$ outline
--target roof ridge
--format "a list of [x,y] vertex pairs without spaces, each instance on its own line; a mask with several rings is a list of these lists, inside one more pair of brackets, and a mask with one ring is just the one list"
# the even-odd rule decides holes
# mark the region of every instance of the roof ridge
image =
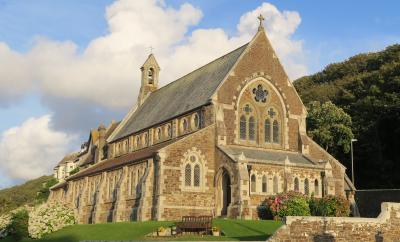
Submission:
[[[228,55],[232,54],[234,52],[249,44],[250,42],[245,43],[247,44],[242,45],[239,47],[217,58],[207,63],[180,77],[174,80],[154,91],[149,95],[151,95],[163,89],[168,86],[173,84],[180,80],[197,71],[225,57]],[[145,101],[146,102],[147,98]]]

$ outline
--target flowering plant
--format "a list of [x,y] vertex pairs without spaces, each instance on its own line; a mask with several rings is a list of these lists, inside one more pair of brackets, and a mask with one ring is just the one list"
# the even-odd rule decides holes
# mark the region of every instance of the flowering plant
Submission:
[[221,230],[217,227],[212,227],[212,232],[218,232]]
[[259,207],[259,216],[265,219],[270,217],[270,216],[276,219],[281,218],[285,216],[310,216],[310,211],[308,203],[308,198],[300,193],[296,192],[289,192],[287,193],[283,193],[268,197],[266,199]]
[[11,223],[11,215],[9,214],[4,214],[0,216],[0,239],[3,238],[5,238],[9,233],[8,229]]
[[28,227],[30,237],[35,238],[40,238],[47,234],[57,231],[67,226],[75,224],[75,219],[73,210],[69,208],[63,204],[57,202],[55,203],[47,203],[42,205],[38,207],[30,213],[29,220],[29,229]]

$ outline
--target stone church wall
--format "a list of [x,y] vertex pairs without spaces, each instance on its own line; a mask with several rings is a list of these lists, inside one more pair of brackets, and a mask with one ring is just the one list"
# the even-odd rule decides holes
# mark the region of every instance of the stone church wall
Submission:
[[364,218],[342,217],[305,217],[291,216],[287,217],[282,227],[276,231],[274,235],[267,241],[272,242],[297,241],[323,242],[338,241],[360,241],[367,242],[400,241],[400,203],[382,203],[381,210],[381,214],[376,218]]
[[[211,125],[204,129],[192,134],[185,138],[164,148],[160,153],[161,161],[161,169],[160,198],[159,207],[160,213],[159,218],[163,220],[180,220],[182,216],[189,215],[213,215],[214,199],[214,185],[213,187],[214,171],[215,143],[215,125]],[[191,155],[195,155],[200,161],[202,165],[201,177],[202,181],[200,187],[185,187],[184,182],[184,166]]]
[[[220,88],[217,93],[217,102],[231,107],[225,107],[224,112],[227,135],[227,144],[233,144],[235,140],[235,130],[237,130],[235,123],[236,118],[234,112],[234,106],[239,98],[239,94],[242,88],[246,85],[247,81],[259,77],[266,77],[271,80],[270,83],[281,93],[290,116],[295,116],[289,118],[288,127],[289,137],[284,138],[289,141],[289,150],[299,151],[298,142],[298,135],[299,129],[298,122],[295,118],[301,117],[303,113],[303,106],[301,101],[285,72],[267,39],[264,34],[260,34],[256,38],[248,50],[244,54],[234,68],[233,72],[227,79]],[[280,106],[282,104],[275,102]]]

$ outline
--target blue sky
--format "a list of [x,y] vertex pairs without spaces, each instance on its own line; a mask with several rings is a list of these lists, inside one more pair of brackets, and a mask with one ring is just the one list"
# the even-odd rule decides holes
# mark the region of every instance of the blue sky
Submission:
[[[0,149],[5,149],[5,154],[0,152],[0,188],[19,182],[30,177],[16,174],[6,176],[14,169],[19,169],[8,164],[22,161],[13,158],[17,150],[3,147],[13,147],[8,139],[14,134],[4,134],[13,127],[17,127],[16,135],[29,127],[27,120],[33,118],[35,122],[46,115],[50,115],[47,128],[45,119],[42,119],[43,129],[50,129],[57,135],[65,135],[69,141],[61,151],[53,152],[52,163],[48,167],[55,163],[62,152],[73,151],[87,136],[87,131],[101,122],[107,123],[113,119],[121,119],[130,106],[136,100],[137,86],[128,87],[134,89],[133,93],[122,101],[117,100],[115,105],[106,104],[99,98],[84,94],[80,95],[80,89],[67,90],[70,86],[64,84],[70,79],[62,80],[53,76],[63,76],[59,69],[51,74],[55,84],[42,83],[40,79],[49,77],[48,73],[35,74],[29,67],[36,64],[47,65],[46,71],[52,68],[52,62],[44,61],[40,51],[48,50],[54,44],[66,44],[56,50],[62,49],[67,67],[93,56],[85,53],[98,49],[89,46],[92,41],[102,36],[107,36],[114,30],[110,30],[109,21],[112,17],[106,16],[105,8],[116,2],[109,0],[25,0],[0,0],[0,43],[7,47],[4,52],[0,52],[0,64],[2,60],[9,65],[8,69],[21,69],[25,76],[19,78],[17,83],[11,79],[2,86],[5,95],[0,90],[0,132],[1,136]],[[330,63],[343,60],[357,53],[380,50],[391,44],[400,43],[400,17],[399,13],[400,1],[332,1],[295,1],[291,0],[271,1],[234,1],[224,0],[200,1],[166,0],[161,9],[178,9],[187,2],[196,10],[188,9],[189,17],[182,13],[177,14],[181,19],[176,24],[182,24],[182,34],[174,33],[180,40],[170,43],[168,47],[157,47],[155,51],[170,53],[175,49],[177,57],[179,53],[175,46],[184,45],[195,47],[190,38],[196,30],[221,28],[230,43],[235,42],[232,37],[242,34],[237,29],[241,16],[257,9],[264,3],[268,2],[277,8],[280,14],[286,11],[296,12],[302,21],[294,25],[295,31],[284,37],[293,43],[301,44],[300,51],[295,56],[298,65],[303,66],[306,74],[312,74]],[[229,48],[220,51],[216,50],[208,56],[201,56],[199,61],[191,60],[193,65],[181,69],[186,71],[216,55],[226,52]],[[163,73],[168,73],[170,68],[172,74],[167,74],[165,79],[171,80],[184,73],[175,70],[173,64],[163,64],[168,69],[162,68]],[[131,63],[141,63],[147,53],[139,42],[133,51],[143,52]],[[113,82],[119,83],[124,77],[113,79],[112,74],[105,73],[99,83]],[[125,86],[121,86],[121,90],[110,91],[109,104],[121,91],[121,96],[125,95]],[[1,55],[12,52],[20,62],[9,63],[9,58]],[[36,149],[48,149],[37,145],[33,139],[30,144]],[[132,77],[139,70],[136,64],[132,68]],[[124,34],[136,42],[137,35]],[[166,63],[167,57],[160,53],[160,59]],[[114,14],[120,14],[123,7],[119,6]],[[117,19],[116,26],[127,26]],[[85,86],[86,77],[78,82]],[[32,84],[27,83],[22,79],[26,76]],[[54,90],[58,85],[63,86],[60,90]],[[285,67],[290,70],[290,61]],[[38,48],[34,55],[29,53]],[[147,9],[142,9],[144,16]],[[290,58],[290,53],[284,59]],[[26,66],[19,64],[27,62]],[[156,20],[160,16],[153,16]],[[18,88],[25,85],[29,87]]]

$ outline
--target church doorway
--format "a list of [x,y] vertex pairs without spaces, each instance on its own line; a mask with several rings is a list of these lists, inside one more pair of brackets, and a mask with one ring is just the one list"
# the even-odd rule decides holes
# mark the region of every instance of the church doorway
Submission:
[[220,168],[215,177],[215,192],[216,190],[215,197],[215,216],[228,216],[229,214],[229,207],[231,203],[232,199],[232,195],[231,186],[232,178],[230,174],[226,168],[222,167],[223,168]]
[[222,203],[221,216],[227,216],[228,212],[228,208],[231,202],[231,183],[229,175],[225,170],[222,175],[222,185],[221,189],[222,193]]

